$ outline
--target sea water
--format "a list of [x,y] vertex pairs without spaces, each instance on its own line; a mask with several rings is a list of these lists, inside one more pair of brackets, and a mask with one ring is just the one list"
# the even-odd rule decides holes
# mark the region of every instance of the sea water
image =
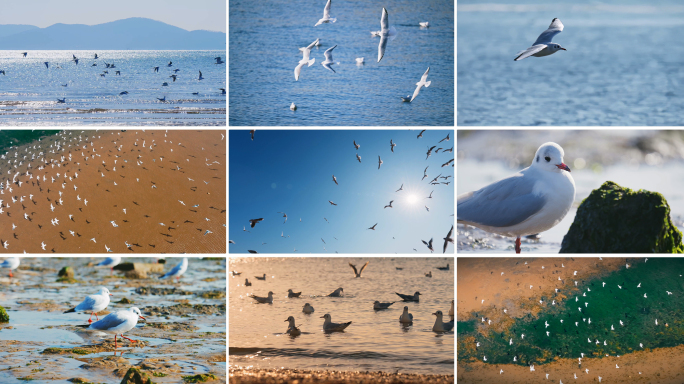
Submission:
[[[214,58],[219,56],[226,61],[226,51],[131,51],[29,51],[26,58],[18,51],[0,51],[0,71],[5,70],[5,75],[0,74],[0,125],[21,126],[84,125],[226,125],[226,97],[219,88],[226,88],[226,64],[216,64]],[[72,60],[74,55],[79,59],[78,65]],[[107,68],[105,63],[113,64],[116,68]],[[66,99],[64,103],[58,103],[57,99]],[[199,70],[204,79],[199,81]],[[156,73],[152,67],[160,67]],[[171,76],[177,74],[176,82]],[[158,101],[166,97],[166,102]],[[121,95],[126,90],[128,94]]]

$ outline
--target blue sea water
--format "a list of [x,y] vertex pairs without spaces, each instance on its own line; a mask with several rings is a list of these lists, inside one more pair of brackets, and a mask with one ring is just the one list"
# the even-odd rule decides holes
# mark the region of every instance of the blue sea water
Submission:
[[[5,75],[0,74],[0,125],[29,125],[33,126],[74,125],[226,125],[226,97],[219,88],[226,88],[226,64],[216,65],[214,58],[220,55],[225,62],[226,50],[216,51],[29,51],[26,58],[18,51],[0,51],[0,70],[5,70]],[[179,69],[176,82],[171,77],[174,69]],[[78,64],[72,61],[72,54],[80,59]],[[114,64],[117,68],[107,68],[105,63]],[[56,103],[61,98],[66,98],[66,103]],[[198,80],[200,70],[205,80]],[[153,67],[159,66],[159,72],[154,72]],[[156,100],[166,97],[166,103]],[[102,77],[103,70],[110,72]],[[119,95],[126,90],[128,95]],[[49,69],[44,63],[49,61]],[[96,52],[99,58],[93,59]],[[162,86],[165,81],[169,86]]]
[[[637,126],[648,125],[684,125],[684,66],[684,46],[676,41],[684,32],[684,3],[675,0],[641,1],[618,1],[564,0],[551,2],[536,0],[524,1],[500,0],[493,4],[470,0],[461,0],[458,4],[457,80],[458,96],[457,124],[473,126],[559,125],[572,126],[615,125]],[[560,18],[566,28],[552,40],[567,49],[545,57],[531,57],[514,63],[516,53],[529,47],[548,26],[553,18]]]
[[[303,125],[342,126],[389,125],[454,126],[454,2],[450,0],[434,0],[418,1],[402,0],[374,1],[360,0],[332,2],[330,14],[337,22],[314,26],[323,15],[326,0],[302,1],[277,0],[257,2],[245,0],[229,0],[230,83],[230,126],[254,125],[261,126]],[[388,10],[389,23],[397,32],[396,38],[388,42],[383,60],[377,63],[379,37],[372,37],[370,32],[380,30],[380,20],[383,6]],[[311,57],[317,59],[313,65],[302,69],[299,80],[295,81],[294,70],[302,56],[298,48],[307,46],[319,37],[321,45],[312,50]],[[411,95],[428,66],[430,87],[421,89],[419,96],[411,103],[402,102],[401,96]],[[333,55],[335,74],[323,67],[324,51],[336,45]],[[357,65],[355,59],[364,57],[365,65]],[[422,29],[418,23],[427,21],[431,25]],[[288,109],[293,102],[298,106],[296,112]]]

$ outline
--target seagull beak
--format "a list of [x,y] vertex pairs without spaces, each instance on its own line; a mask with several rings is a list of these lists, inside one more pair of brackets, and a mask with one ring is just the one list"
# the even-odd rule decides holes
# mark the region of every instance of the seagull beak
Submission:
[[322,316],[319,318],[324,318],[326,316]]
[[560,169],[565,170],[569,172],[571,172],[570,168],[565,164],[563,163],[555,165]]
[[138,316],[144,320],[146,320],[146,318],[141,315]]
[[561,47],[560,49],[563,50],[568,51],[566,49]]

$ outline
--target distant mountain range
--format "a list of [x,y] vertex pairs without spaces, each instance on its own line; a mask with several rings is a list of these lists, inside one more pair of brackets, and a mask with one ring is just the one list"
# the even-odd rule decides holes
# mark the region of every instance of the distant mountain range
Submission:
[[0,25],[0,50],[221,50],[226,49],[226,33],[201,30],[190,31],[161,22],[145,18],[129,18],[91,26],[80,24],[63,24],[59,23],[45,28],[40,28],[29,25]]

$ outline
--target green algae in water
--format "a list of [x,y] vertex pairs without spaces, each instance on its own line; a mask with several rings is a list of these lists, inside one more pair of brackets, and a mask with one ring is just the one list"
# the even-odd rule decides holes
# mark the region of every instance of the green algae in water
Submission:
[[196,374],[198,375],[188,376],[182,376],[183,380],[187,383],[194,383],[205,382],[211,380],[215,380],[217,379],[215,375],[211,374]]
[[467,334],[472,333],[475,331],[476,323],[474,320],[472,321],[458,321],[457,324],[457,334],[461,335],[462,334]]
[[1,305],[0,308],[0,323],[8,323],[9,321],[9,316],[5,310]]
[[[641,349],[640,342],[647,348],[673,347],[684,343],[684,295],[666,293],[684,291],[684,279],[678,272],[684,270],[684,259],[668,257],[630,262],[630,268],[622,268],[618,271],[586,281],[578,279],[578,288],[574,287],[573,281],[567,281],[564,286],[559,287],[560,293],[541,298],[546,303],[536,319],[529,316],[515,320],[512,326],[502,332],[493,331],[486,324],[474,321],[475,329],[460,337],[473,335],[480,344],[478,350],[459,341],[458,356],[465,360],[476,359],[481,361],[487,355],[487,363],[528,365],[548,363],[557,357],[576,359],[583,353],[589,357],[599,357],[622,355]],[[567,299],[560,303],[559,294],[567,294]],[[550,303],[554,300],[558,302],[554,307]],[[513,356],[517,356],[517,361],[513,362]],[[513,338],[513,344],[508,343]]]
[[5,153],[12,146],[19,146],[30,143],[41,138],[55,135],[61,131],[57,130],[0,130],[0,153]]

